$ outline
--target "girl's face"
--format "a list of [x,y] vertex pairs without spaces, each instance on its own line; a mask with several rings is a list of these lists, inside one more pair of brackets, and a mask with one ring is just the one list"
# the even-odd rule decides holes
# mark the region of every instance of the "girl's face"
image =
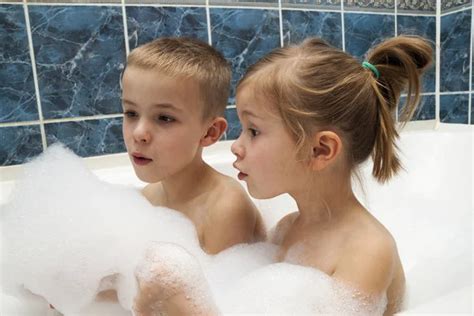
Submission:
[[303,163],[297,160],[295,142],[285,127],[281,117],[272,108],[272,104],[267,104],[263,98],[256,95],[251,87],[244,86],[238,92],[236,98],[237,111],[242,127],[242,132],[239,137],[232,145],[231,150],[237,158],[233,166],[240,171],[239,179],[246,182],[249,193],[255,198],[262,199],[271,198],[294,190],[304,177],[308,170]]

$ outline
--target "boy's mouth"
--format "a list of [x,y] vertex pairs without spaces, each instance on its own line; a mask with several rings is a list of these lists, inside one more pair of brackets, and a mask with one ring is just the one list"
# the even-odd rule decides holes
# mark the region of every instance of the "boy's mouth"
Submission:
[[134,163],[138,165],[145,165],[151,162],[153,160],[151,159],[146,157],[138,153],[133,153],[132,156]]

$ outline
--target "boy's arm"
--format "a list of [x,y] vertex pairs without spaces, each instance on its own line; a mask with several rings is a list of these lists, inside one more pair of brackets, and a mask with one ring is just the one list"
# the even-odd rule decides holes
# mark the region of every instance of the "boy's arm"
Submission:
[[241,243],[249,243],[257,241],[258,237],[257,219],[259,215],[258,211],[246,194],[245,192],[233,192],[232,194],[228,194],[218,202],[210,212],[209,220],[206,224],[204,235],[204,247],[206,252],[210,254],[216,254],[221,251],[234,245]]

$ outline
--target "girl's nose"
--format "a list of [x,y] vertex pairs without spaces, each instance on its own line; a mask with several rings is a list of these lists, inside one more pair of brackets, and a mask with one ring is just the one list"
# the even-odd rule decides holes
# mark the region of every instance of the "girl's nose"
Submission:
[[245,148],[241,145],[240,137],[234,141],[231,146],[231,151],[238,159],[242,159],[243,158],[245,153],[244,149]]

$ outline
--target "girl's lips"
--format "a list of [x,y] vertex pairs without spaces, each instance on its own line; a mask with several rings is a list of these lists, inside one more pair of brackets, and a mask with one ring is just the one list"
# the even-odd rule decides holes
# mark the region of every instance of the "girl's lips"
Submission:
[[134,163],[138,165],[145,165],[151,162],[153,160],[151,159],[150,159],[143,157],[132,155]]
[[240,180],[244,180],[248,175],[244,173],[240,172],[239,171],[238,178]]

